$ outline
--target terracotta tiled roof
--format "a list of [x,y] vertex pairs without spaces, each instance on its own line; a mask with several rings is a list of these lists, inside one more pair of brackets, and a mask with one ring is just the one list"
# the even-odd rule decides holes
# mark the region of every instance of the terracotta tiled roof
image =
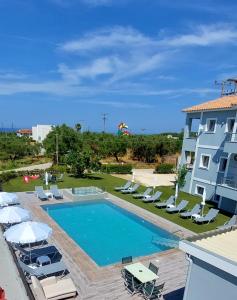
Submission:
[[182,111],[186,112],[205,111],[211,110],[228,109],[229,109],[233,107],[233,106],[237,106],[237,95],[232,95],[228,96],[224,96],[220,98],[210,101],[197,105],[187,108]]
[[30,129],[21,129],[17,131],[17,133],[22,134],[32,134],[32,130]]

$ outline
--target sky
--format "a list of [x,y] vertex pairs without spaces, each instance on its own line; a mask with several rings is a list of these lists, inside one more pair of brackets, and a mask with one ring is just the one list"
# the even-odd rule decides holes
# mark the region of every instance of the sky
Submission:
[[0,0],[0,126],[9,127],[13,123],[15,127],[30,127],[36,124],[60,124],[65,123],[73,127],[75,123],[82,123],[84,130],[102,131],[103,127],[102,113],[106,114],[106,131],[116,132],[118,123],[125,122],[128,126],[130,131],[136,133],[154,133],[172,131],[180,131],[184,126],[185,115],[181,110],[192,105],[216,98],[220,95],[220,87],[214,84],[215,80],[220,81],[229,77],[236,77],[237,58],[236,54],[237,40],[236,1],[201,0],[197,1],[183,0],[170,1],[164,0]]

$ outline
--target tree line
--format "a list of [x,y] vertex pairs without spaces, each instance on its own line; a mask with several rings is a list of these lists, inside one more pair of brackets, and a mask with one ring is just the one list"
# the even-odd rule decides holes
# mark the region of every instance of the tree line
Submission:
[[162,134],[142,135],[120,136],[108,133],[85,132],[81,133],[81,127],[77,124],[74,129],[64,124],[63,125],[54,127],[54,128],[47,136],[43,143],[47,155],[52,158],[55,163],[58,157],[60,163],[70,165],[72,173],[79,175],[83,174],[84,170],[89,169],[96,169],[100,167],[100,160],[109,157],[113,156],[118,163],[120,158],[129,152],[132,158],[132,159],[147,163],[154,163],[158,154],[161,158],[166,155],[175,154],[181,150],[183,137],[182,133],[171,136]]
[[14,133],[5,133],[1,132],[0,135],[0,160],[4,161],[8,160],[15,161],[15,160],[23,158],[27,156],[35,156],[39,154],[40,150],[40,145],[37,143],[33,142],[31,138],[27,137],[20,137],[18,136]]

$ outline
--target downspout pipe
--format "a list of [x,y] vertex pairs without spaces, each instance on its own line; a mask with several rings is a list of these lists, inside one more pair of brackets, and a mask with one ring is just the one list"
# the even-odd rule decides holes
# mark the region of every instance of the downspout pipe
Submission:
[[188,293],[189,286],[190,280],[192,269],[193,261],[190,254],[186,254],[185,259],[186,257],[186,259],[189,263],[188,273],[187,276],[185,288],[183,299],[184,300],[190,300],[192,299],[188,299],[187,293]]

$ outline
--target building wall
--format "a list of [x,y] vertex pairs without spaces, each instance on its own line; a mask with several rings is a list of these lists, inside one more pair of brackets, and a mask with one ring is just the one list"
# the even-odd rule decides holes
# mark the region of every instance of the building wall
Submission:
[[48,134],[52,129],[52,125],[38,125],[34,127],[32,127],[32,136],[34,140],[38,142],[42,142],[46,137]]
[[[224,146],[229,137],[226,131],[226,125],[228,118],[236,118],[236,110],[230,110],[224,111],[214,111],[199,113],[188,113],[186,119],[185,131],[181,157],[181,165],[186,163],[185,151],[191,151],[195,152],[195,161],[193,165],[193,169],[187,173],[186,179],[186,183],[183,190],[192,194],[196,194],[196,189],[197,185],[205,187],[207,199],[211,200],[215,198],[217,182],[218,183],[222,182],[224,177],[230,175],[237,181],[237,162],[232,160],[230,155],[230,162],[225,173],[219,171],[220,158],[224,157],[228,158],[230,154],[224,152]],[[192,138],[189,138],[189,130],[192,117],[193,118],[200,118],[199,132],[196,139]],[[214,133],[205,132],[208,118],[217,120],[215,131]],[[201,157],[202,153],[210,156],[209,168],[205,169],[200,166]],[[228,200],[225,200],[220,208],[224,208],[228,211],[234,212],[232,207],[235,207],[231,201],[228,207]],[[236,154],[237,152],[237,146],[236,148]]]
[[183,300],[229,300],[233,300],[237,298],[237,278],[205,262],[194,257],[190,258],[194,261],[189,267],[189,274],[185,289],[185,292]]

